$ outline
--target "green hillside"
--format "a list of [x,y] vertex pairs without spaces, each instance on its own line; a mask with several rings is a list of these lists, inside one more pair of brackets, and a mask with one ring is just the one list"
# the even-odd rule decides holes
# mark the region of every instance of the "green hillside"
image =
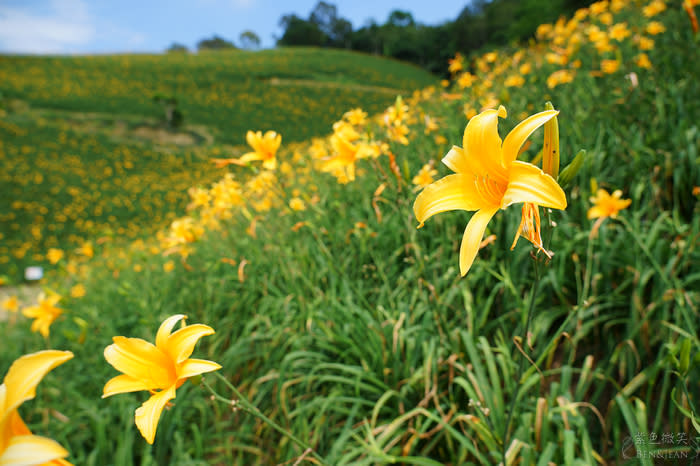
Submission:
[[281,48],[257,52],[229,51],[151,55],[32,57],[0,56],[0,92],[7,98],[19,98],[34,107],[79,112],[96,112],[117,117],[139,118],[160,116],[160,108],[152,99],[158,95],[176,98],[187,125],[206,125],[218,142],[243,144],[245,132],[250,129],[274,129],[285,136],[285,141],[300,141],[326,133],[337,115],[351,108],[359,106],[372,113],[381,112],[396,94],[436,83],[436,78],[418,67],[393,60],[348,51],[307,48]]
[[[45,57],[0,56],[0,195],[9,202],[0,203],[0,276],[7,275],[16,281],[28,265],[50,265],[44,255],[51,247],[71,251],[86,241],[132,239],[151,233],[184,212],[189,187],[214,181],[223,174],[209,160],[247,152],[245,136],[248,130],[274,130],[281,134],[285,145],[329,133],[338,115],[357,106],[371,112],[381,112],[400,93],[434,83],[436,78],[412,65],[359,53],[308,48],[290,48],[257,52],[225,51],[194,54]],[[185,119],[180,127],[169,127],[165,114],[166,107],[153,97],[174,98]]]
[[[459,465],[550,466],[696,464],[700,449],[700,62],[697,58],[699,3],[693,0],[605,0],[539,28],[531,43],[450,59],[451,80],[390,98],[375,116],[368,105],[337,108],[322,136],[296,143],[294,131],[240,137],[235,146],[220,143],[221,127],[204,123],[160,134],[157,120],[134,122],[105,114],[31,107],[14,91],[2,116],[2,197],[4,246],[8,270],[35,256],[54,274],[37,285],[46,295],[38,299],[5,285],[0,303],[0,374],[8,374],[1,389],[0,464],[28,437],[20,416],[34,435],[55,440],[53,455],[80,465]],[[264,96],[276,117],[294,122],[291,90],[276,94],[292,76],[275,78]],[[57,78],[52,95],[77,102],[81,89]],[[316,94],[331,106],[338,77],[315,84]],[[197,58],[164,56],[178,63]]]

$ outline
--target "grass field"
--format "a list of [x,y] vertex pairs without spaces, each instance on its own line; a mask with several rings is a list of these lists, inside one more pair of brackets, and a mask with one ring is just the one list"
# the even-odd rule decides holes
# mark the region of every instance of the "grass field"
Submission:
[[[700,252],[699,77],[692,1],[599,2],[569,18],[538,28],[537,39],[526,47],[495,50],[452,62],[453,80],[392,97],[386,109],[346,112],[360,104],[334,110],[325,136],[292,144],[294,130],[261,123],[241,130],[275,130],[282,134],[281,146],[251,138],[258,155],[238,160],[249,148],[223,146],[204,157],[221,159],[219,172],[203,171],[190,188],[165,189],[190,199],[187,209],[160,212],[169,227],[118,248],[94,239],[92,259],[81,252],[56,260],[67,272],[41,284],[61,296],[58,312],[48,310],[50,335],[33,332],[23,312],[9,310],[3,329],[7,343],[0,348],[0,372],[5,373],[16,358],[47,348],[72,351],[74,358],[49,373],[19,411],[35,435],[48,436],[67,448],[67,459],[76,464],[398,464],[619,465],[692,464],[699,452],[700,340]],[[187,314],[189,324],[206,324],[217,333],[203,332],[192,356],[220,364],[222,368],[184,383],[159,417],[154,443],[149,445],[135,425],[135,410],[150,397],[142,391],[101,398],[107,382],[136,363],[113,365],[112,337],[125,336],[164,343],[156,334],[161,323],[174,314]],[[148,353],[130,385],[162,397],[170,386],[156,382],[164,356]],[[551,112],[544,129],[523,132],[518,123],[543,110],[549,100],[557,110],[559,138],[553,136]],[[111,162],[111,169],[161,153],[147,140]],[[558,208],[534,208],[542,218],[540,247],[533,210],[519,210],[522,199]],[[497,210],[482,232],[462,238],[467,224]],[[465,278],[460,276],[460,249],[479,251]],[[169,183],[155,178],[138,183],[148,194]],[[497,139],[487,122],[502,104]],[[551,177],[553,153],[558,146],[562,173]],[[81,178],[110,179],[102,166]],[[50,177],[49,169],[28,171],[26,178]],[[91,118],[97,135],[114,129]],[[7,113],[2,122],[19,126],[19,114]],[[570,165],[581,149],[586,151],[572,176]],[[23,216],[19,229],[32,229],[32,218]],[[218,139],[216,125],[197,121]],[[601,188],[620,198],[604,203]],[[560,205],[556,177],[568,204]],[[519,202],[506,209],[505,192]],[[61,138],[50,127],[37,134]],[[512,247],[516,231],[524,236]],[[163,159],[162,171],[175,162]],[[195,113],[183,106],[186,119]]]

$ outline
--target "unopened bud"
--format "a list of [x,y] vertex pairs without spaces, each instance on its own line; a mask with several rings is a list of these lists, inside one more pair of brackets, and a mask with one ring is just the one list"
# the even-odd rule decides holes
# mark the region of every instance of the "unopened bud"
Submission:
[[580,150],[571,162],[562,170],[557,179],[558,183],[562,188],[566,188],[571,182],[581,168],[583,164],[586,152],[585,150]]
[[[558,121],[556,115],[544,124],[544,142],[542,154],[542,170],[557,180],[559,173],[560,157]],[[545,105],[545,110],[555,110],[551,102],[547,102]]]

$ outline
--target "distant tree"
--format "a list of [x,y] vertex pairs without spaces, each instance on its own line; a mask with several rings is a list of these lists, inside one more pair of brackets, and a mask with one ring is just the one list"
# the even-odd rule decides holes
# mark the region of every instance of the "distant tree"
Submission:
[[324,46],[328,38],[326,34],[320,29],[318,25],[310,21],[305,20],[293,14],[288,14],[281,18],[279,24],[284,30],[283,36],[277,40],[277,44],[283,46]]
[[201,51],[202,50],[211,50],[232,49],[236,49],[235,45],[231,42],[224,39],[216,35],[215,35],[210,39],[204,39],[200,40],[197,44],[197,49]]
[[398,27],[406,27],[415,26],[415,21],[411,13],[407,11],[399,10],[393,10],[388,17],[387,24]]
[[246,30],[240,34],[239,38],[239,42],[242,48],[250,50],[256,49],[260,47],[261,41],[258,35],[254,32],[250,30]]
[[319,1],[312,11],[309,17],[309,22],[310,22],[318,26],[321,31],[328,36],[331,36],[332,32],[333,26],[337,19],[337,7],[330,3],[323,1]]
[[170,53],[177,52],[183,53],[188,52],[188,48],[184,45],[176,42],[173,42],[168,48],[166,51]]

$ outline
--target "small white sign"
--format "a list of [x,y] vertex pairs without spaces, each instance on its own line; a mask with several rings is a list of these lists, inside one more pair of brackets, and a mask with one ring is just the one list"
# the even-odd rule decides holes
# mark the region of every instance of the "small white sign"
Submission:
[[43,268],[40,266],[30,266],[25,269],[24,275],[25,279],[31,281],[40,280],[43,276]]

